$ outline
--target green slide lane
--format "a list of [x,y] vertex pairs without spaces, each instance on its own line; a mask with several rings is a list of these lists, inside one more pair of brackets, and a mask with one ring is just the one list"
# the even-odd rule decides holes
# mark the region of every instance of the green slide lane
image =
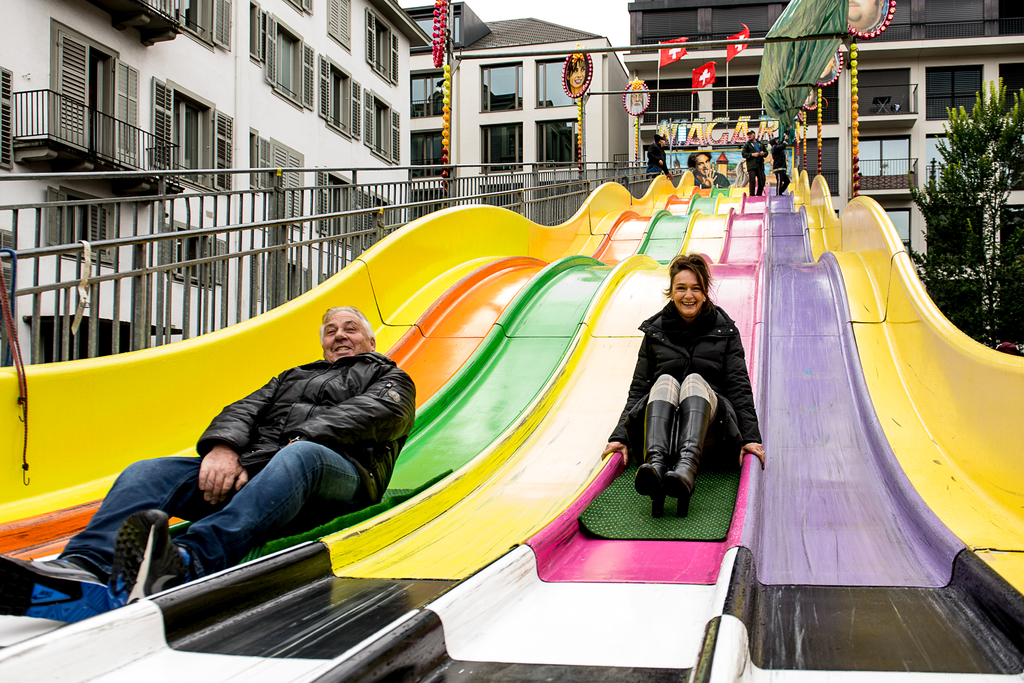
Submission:
[[669,263],[678,253],[685,237],[691,219],[690,215],[682,216],[675,216],[666,211],[660,211],[652,217],[650,226],[637,253],[647,255],[663,264]]
[[696,196],[691,199],[688,210],[688,214],[692,215],[695,211],[700,210],[706,214],[711,214],[715,213],[717,199],[715,194],[709,197]]
[[444,387],[419,410],[415,428],[398,461],[389,487],[410,489],[418,487],[441,472],[457,469],[481,452],[516,420],[547,383],[572,343],[591,300],[612,268],[588,256],[570,256],[552,263],[534,277],[505,310],[475,353]]

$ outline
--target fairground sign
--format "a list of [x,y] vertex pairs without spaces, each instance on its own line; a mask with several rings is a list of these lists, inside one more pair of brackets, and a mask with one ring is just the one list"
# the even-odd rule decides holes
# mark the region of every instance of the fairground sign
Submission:
[[734,122],[725,117],[714,118],[710,121],[703,119],[688,120],[684,119],[666,120],[659,122],[658,133],[665,137],[670,148],[683,147],[709,147],[741,145],[747,141],[747,130],[754,130],[758,140],[770,140],[779,134],[779,120],[761,116],[758,120],[753,120],[748,116],[741,116]]

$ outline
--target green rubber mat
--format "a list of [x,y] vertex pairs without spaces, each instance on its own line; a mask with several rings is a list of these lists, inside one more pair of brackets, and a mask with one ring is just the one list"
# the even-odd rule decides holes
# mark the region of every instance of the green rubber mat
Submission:
[[592,535],[601,538],[617,540],[671,540],[720,541],[726,538],[735,506],[739,484],[740,472],[725,470],[700,470],[696,480],[696,487],[691,499],[688,517],[676,518],[676,499],[666,498],[664,518],[653,518],[651,514],[651,499],[640,495],[634,490],[635,465],[631,465],[599,495],[584,511],[579,519],[581,526]]

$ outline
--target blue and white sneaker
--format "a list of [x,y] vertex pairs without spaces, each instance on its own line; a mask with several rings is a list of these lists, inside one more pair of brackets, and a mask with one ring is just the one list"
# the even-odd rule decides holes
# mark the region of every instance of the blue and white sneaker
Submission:
[[71,623],[108,611],[117,606],[111,602],[107,584],[93,573],[67,560],[29,561],[0,556],[0,614],[35,617]]
[[113,560],[109,585],[112,601],[123,605],[184,583],[190,578],[186,559],[183,555],[183,549],[171,543],[167,514],[159,510],[149,510],[135,513],[123,522],[115,539]]

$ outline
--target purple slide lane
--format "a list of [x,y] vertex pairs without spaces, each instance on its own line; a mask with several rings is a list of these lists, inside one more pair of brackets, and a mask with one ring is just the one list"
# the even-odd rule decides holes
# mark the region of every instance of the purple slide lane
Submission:
[[[747,491],[753,457],[749,457],[743,466],[736,507],[726,540],[722,542],[664,541],[625,541],[588,538],[579,533],[578,517],[586,507],[622,470],[621,460],[612,457],[592,485],[561,515],[527,542],[537,555],[539,577],[546,582],[588,582],[713,584],[718,577],[719,568],[726,551],[739,543],[747,502]],[[712,266],[717,302],[736,319],[747,354],[747,360],[752,379],[756,379],[758,355],[753,347],[755,330],[761,308],[761,262],[766,214],[765,204],[751,203],[745,213],[735,215],[722,254],[731,254],[728,262]]]
[[767,470],[753,473],[742,543],[754,553],[758,580],[766,584],[939,587],[950,582],[953,558],[964,546],[944,527],[914,491],[885,440],[864,383],[838,262],[828,252],[814,264],[806,234],[806,216],[802,207],[800,212],[772,213],[768,245],[763,373],[758,404],[768,460]]

